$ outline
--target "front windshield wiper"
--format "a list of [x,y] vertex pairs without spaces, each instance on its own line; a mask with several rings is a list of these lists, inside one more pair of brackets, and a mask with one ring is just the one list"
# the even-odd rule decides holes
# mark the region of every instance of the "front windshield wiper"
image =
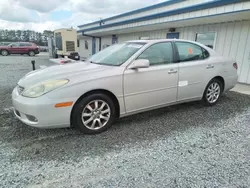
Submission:
[[103,63],[99,63],[92,61],[88,61],[91,63],[100,65],[111,66],[118,66],[120,65],[109,64]]

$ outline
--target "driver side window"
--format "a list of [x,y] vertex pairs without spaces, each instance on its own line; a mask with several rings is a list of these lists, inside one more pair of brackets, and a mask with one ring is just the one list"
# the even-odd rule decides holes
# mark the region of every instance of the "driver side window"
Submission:
[[154,44],[145,50],[137,59],[145,59],[149,60],[150,64],[150,66],[159,65],[168,64],[173,63],[173,53],[172,44],[169,42],[163,42],[165,43],[160,43]]

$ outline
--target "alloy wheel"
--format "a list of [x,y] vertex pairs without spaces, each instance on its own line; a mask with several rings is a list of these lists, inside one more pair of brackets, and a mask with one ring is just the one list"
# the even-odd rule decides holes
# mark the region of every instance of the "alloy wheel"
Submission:
[[219,98],[221,93],[221,89],[219,84],[216,82],[212,82],[214,83],[211,83],[207,90],[206,97],[208,102],[212,104],[213,103],[217,102],[217,101]]
[[82,112],[82,122],[84,125],[86,127],[91,130],[98,130],[105,126],[108,122],[110,118],[111,114],[111,111],[109,106],[105,101],[101,100],[93,100],[86,105]]

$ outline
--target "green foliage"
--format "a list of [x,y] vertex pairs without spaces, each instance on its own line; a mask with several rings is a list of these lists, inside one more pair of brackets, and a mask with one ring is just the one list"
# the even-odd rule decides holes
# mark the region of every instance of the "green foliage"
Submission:
[[46,30],[42,33],[29,30],[0,30],[0,42],[21,42],[19,41],[26,42],[33,42],[41,46],[47,46],[48,39],[49,37],[53,37],[54,33],[52,32],[54,31]]

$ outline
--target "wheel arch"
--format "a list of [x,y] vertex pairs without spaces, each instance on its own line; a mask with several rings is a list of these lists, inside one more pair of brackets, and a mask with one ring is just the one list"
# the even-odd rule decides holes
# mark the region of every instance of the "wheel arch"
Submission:
[[219,80],[222,84],[222,92],[224,92],[225,86],[225,81],[223,77],[221,76],[217,76],[215,77],[209,81],[209,82],[214,79],[215,79]]
[[9,55],[10,53],[8,49],[0,49],[0,53],[5,50],[6,51],[7,51]]
[[109,96],[114,103],[116,110],[117,114],[116,112],[116,117],[119,118],[120,116],[120,106],[119,102],[117,98],[111,91],[104,89],[93,89],[95,90],[91,90],[85,93],[81,96],[78,99],[75,103],[71,111],[70,119],[71,127],[72,125],[72,117],[74,109],[77,103],[78,105],[79,101],[83,99],[83,98],[92,94],[98,94],[96,93],[101,94],[99,93]]

